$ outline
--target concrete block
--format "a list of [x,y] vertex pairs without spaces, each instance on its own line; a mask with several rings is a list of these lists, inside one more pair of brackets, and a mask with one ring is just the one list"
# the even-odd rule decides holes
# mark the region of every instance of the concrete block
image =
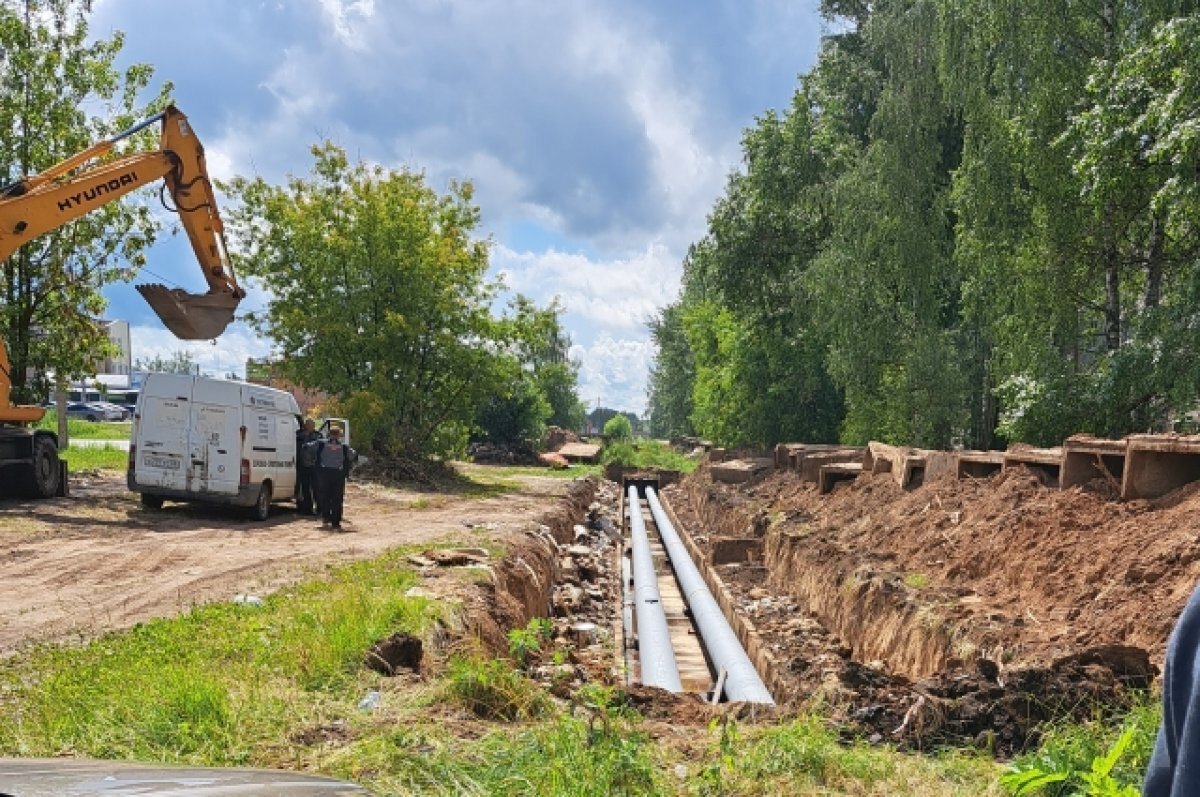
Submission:
[[831,492],[835,484],[841,481],[853,480],[864,471],[864,464],[860,462],[838,462],[822,465],[819,470],[819,493],[824,494]]
[[820,478],[820,468],[825,465],[847,462],[856,462],[861,465],[865,452],[864,448],[839,447],[831,449],[827,448],[818,450],[799,452],[798,457],[798,469],[801,481],[819,483]]
[[1121,491],[1122,499],[1129,500],[1153,498],[1164,495],[1186,484],[1200,480],[1200,436],[1164,435],[1132,435],[1126,439],[1127,451]]
[[1070,437],[1063,445],[1062,470],[1060,476],[1060,485],[1063,489],[1088,483],[1098,478],[1102,478],[1109,482],[1116,490],[1120,491],[1125,469],[1127,453],[1127,441],[1103,439],[1082,435]]
[[1004,452],[998,451],[961,451],[954,454],[956,474],[958,478],[987,478],[1002,471],[1004,462]]
[[1050,487],[1059,487],[1061,482],[1061,470],[1063,455],[1062,447],[1051,448],[1017,447],[1004,452],[1003,469],[1007,470],[1013,467],[1022,466],[1038,475],[1043,484]]

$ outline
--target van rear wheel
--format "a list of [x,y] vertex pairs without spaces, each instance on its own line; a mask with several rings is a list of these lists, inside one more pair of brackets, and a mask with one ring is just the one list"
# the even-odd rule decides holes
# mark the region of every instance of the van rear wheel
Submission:
[[272,490],[270,482],[264,482],[261,486],[253,511],[255,519],[260,521],[264,521],[268,519],[270,511],[272,496]]

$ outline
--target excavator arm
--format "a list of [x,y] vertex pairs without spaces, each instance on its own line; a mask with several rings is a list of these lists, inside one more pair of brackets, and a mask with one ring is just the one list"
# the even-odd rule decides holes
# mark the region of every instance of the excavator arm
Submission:
[[[171,105],[162,112],[45,170],[0,190],[0,261],[12,255],[21,245],[161,179],[164,204],[170,194],[170,208],[178,213],[209,288],[206,294],[192,294],[158,284],[136,286],[166,326],[177,337],[188,340],[212,339],[220,335],[231,321],[244,293],[237,282],[227,256],[223,227],[207,172],[203,149],[183,113]],[[163,124],[159,149],[89,164],[111,153],[118,143],[159,120]]]

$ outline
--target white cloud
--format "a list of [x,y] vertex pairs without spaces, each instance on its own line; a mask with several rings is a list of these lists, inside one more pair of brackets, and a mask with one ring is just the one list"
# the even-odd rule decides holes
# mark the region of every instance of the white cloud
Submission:
[[625,257],[593,259],[582,254],[569,254],[552,250],[541,252],[516,252],[500,244],[493,248],[491,261],[511,290],[527,295],[544,304],[557,296],[561,300],[570,332],[572,320],[585,322],[586,326],[626,334],[637,331],[645,332],[645,325],[662,306],[673,300],[678,291],[681,269],[677,257],[663,245],[654,242],[644,250]]
[[618,339],[604,333],[591,345],[573,345],[570,351],[571,359],[580,364],[579,379],[579,395],[590,410],[598,406],[644,414],[646,406],[646,391],[648,372],[654,356],[654,349],[650,340]]
[[[211,0],[201,8],[144,0],[97,0],[97,32],[126,31],[125,58],[154,64],[163,79],[175,81],[180,102],[205,144],[214,177],[260,176],[273,183],[311,171],[310,145],[328,137],[353,159],[421,170],[434,190],[443,191],[449,179],[472,180],[486,230],[495,230],[492,267],[506,275],[510,287],[544,303],[559,295],[584,370],[580,382],[586,398],[630,410],[644,406],[645,371],[652,349],[644,323],[677,294],[683,253],[705,230],[705,217],[740,157],[740,131],[766,108],[786,106],[797,74],[813,61],[818,35],[816,0],[708,0],[700,4],[649,4],[626,0],[558,3],[518,0],[473,3],[433,0],[310,0],[306,2]],[[265,354],[267,345],[239,326],[222,337],[220,346],[181,343],[153,324],[135,328],[135,356],[165,355],[190,344],[209,371],[240,369],[247,354]],[[206,45],[206,69],[196,72],[191,52],[160,36],[174,25]],[[173,266],[151,253],[152,268],[192,287],[192,264]]]
[[365,49],[364,33],[375,15],[375,0],[319,0],[319,4],[324,15],[329,21],[335,34],[341,43],[353,50]]
[[270,344],[243,324],[236,323],[231,325],[217,341],[184,341],[174,337],[166,328],[140,325],[131,327],[130,334],[133,361],[147,360],[159,357],[167,359],[177,352],[185,350],[200,367],[203,373],[222,377],[231,372],[244,378],[246,360],[251,357],[260,358],[270,354]]

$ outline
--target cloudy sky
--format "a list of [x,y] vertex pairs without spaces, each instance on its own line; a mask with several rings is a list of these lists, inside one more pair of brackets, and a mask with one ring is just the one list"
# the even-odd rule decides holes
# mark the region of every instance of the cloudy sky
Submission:
[[[213,176],[256,175],[275,183],[310,170],[310,145],[329,137],[356,159],[422,170],[433,188],[443,192],[451,179],[474,181],[483,219],[480,236],[492,239],[492,268],[514,290],[545,303],[559,296],[580,371],[580,395],[587,403],[643,412],[647,371],[654,354],[644,322],[677,294],[683,255],[704,232],[706,215],[739,161],[741,132],[768,108],[786,108],[799,75],[812,65],[821,31],[813,0],[275,0],[96,0],[91,21],[93,35],[126,34],[122,63],[152,63],[158,80],[175,84],[174,98],[204,142]],[[135,359],[188,349],[207,371],[242,371],[246,355],[262,356],[271,346],[239,322],[214,344],[180,342],[169,335],[130,285],[109,287],[110,316],[131,321]],[[156,245],[138,282],[168,280],[198,292],[204,286],[182,234]]]

